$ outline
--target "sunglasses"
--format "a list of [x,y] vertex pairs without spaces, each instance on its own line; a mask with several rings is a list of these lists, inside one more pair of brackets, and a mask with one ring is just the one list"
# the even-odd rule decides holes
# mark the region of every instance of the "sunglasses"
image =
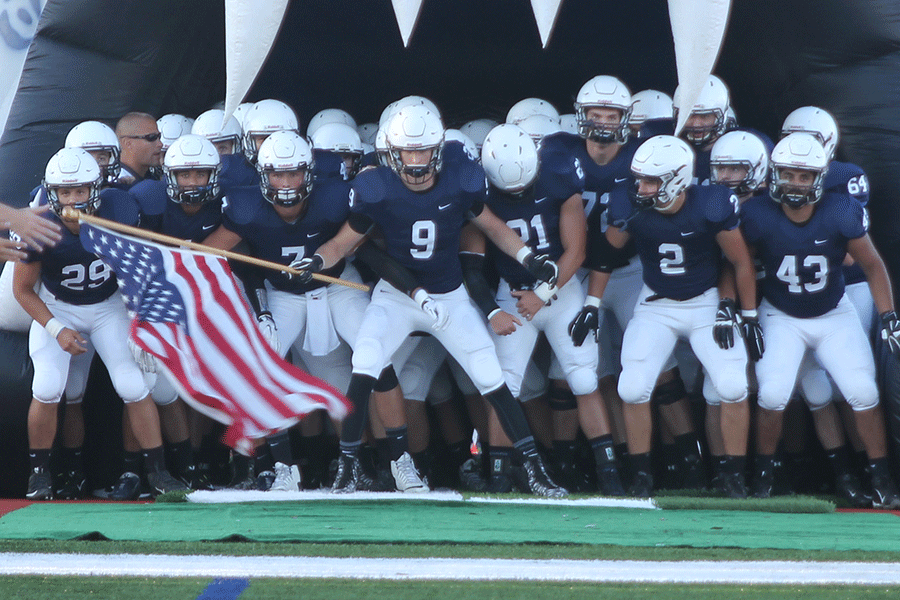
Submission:
[[161,138],[161,133],[150,133],[143,135],[124,135],[121,137],[132,139],[141,139],[148,142],[155,142]]

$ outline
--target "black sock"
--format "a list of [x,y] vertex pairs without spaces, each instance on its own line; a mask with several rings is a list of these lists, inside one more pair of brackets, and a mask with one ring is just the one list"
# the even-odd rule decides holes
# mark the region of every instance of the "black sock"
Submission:
[[409,451],[408,436],[408,429],[406,425],[394,428],[385,428],[389,449],[389,455],[392,461],[396,461],[405,453]]
[[50,469],[51,449],[31,449],[29,452],[29,459],[31,468],[33,471],[40,470],[48,471]]
[[254,458],[254,469],[257,474],[259,474],[265,471],[272,471],[274,468],[274,461],[270,452],[268,444],[263,444],[257,448],[256,454]]
[[157,473],[165,470],[165,456],[163,446],[161,445],[154,448],[146,449],[142,451],[146,473]]
[[491,405],[495,409],[499,422],[509,439],[513,441],[518,449],[519,442],[526,438],[530,439],[530,446],[534,449],[535,443],[521,405],[512,395],[505,383],[498,390],[482,395]]
[[62,450],[63,463],[67,471],[75,471],[80,473],[84,471],[83,458],[83,449],[80,445],[79,447],[71,448],[63,447]]
[[576,446],[576,442],[573,440],[553,440],[553,454],[558,464],[569,466],[573,466],[575,462]]
[[492,475],[507,474],[513,452],[513,448],[507,447],[494,447],[492,446],[490,450],[490,472]]
[[755,467],[757,473],[764,472],[772,473],[775,468],[775,455],[767,455],[757,454],[755,458]]
[[627,442],[621,442],[623,443],[614,444],[614,450],[615,454],[620,460],[624,460],[629,454],[628,449]]
[[464,439],[460,441],[449,444],[447,448],[453,468],[458,469],[467,460],[472,457],[470,450],[470,443]]
[[286,429],[266,438],[272,459],[276,463],[281,463],[287,465],[293,465],[294,463],[289,433]]
[[869,461],[869,471],[873,480],[877,478],[885,478],[890,477],[887,457],[875,459]]
[[838,476],[851,472],[850,455],[846,445],[842,445],[826,452],[826,455],[831,466],[834,474]]
[[141,464],[142,454],[137,451],[126,451],[123,452],[123,467],[125,472],[130,472],[136,474],[141,474]]
[[695,432],[689,432],[687,433],[675,436],[674,441],[675,448],[678,456],[681,459],[694,455],[700,456],[700,448],[698,439]]
[[719,468],[721,473],[727,475],[743,474],[746,467],[746,457],[742,456],[724,455],[719,462]]
[[629,460],[631,467],[631,472],[636,475],[639,472],[644,472],[650,474],[652,469],[651,460],[651,456],[649,452],[645,453],[635,454],[629,454]]
[[184,474],[193,464],[193,450],[190,443],[189,438],[179,442],[167,445],[172,465],[176,474]]
[[615,455],[613,447],[613,439],[611,433],[588,440],[593,452],[596,464],[598,469],[607,467],[611,465],[615,466]]
[[345,418],[341,426],[341,432],[340,439],[342,443],[358,444],[362,439],[368,417],[369,398],[376,382],[375,378],[367,375],[353,374],[348,387],[347,398],[351,401],[353,409],[349,415]]

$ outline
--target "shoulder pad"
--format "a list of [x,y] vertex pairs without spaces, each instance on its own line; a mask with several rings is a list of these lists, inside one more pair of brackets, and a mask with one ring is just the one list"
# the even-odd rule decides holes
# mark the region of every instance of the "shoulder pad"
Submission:
[[351,207],[357,204],[372,203],[377,203],[384,199],[387,189],[385,178],[391,171],[386,167],[376,167],[359,173],[352,182]]
[[349,199],[351,187],[350,183],[339,178],[331,178],[317,181],[313,189],[311,201],[318,207],[318,212],[331,222],[341,222],[346,220],[349,206]]
[[98,216],[112,220],[127,225],[135,225],[139,222],[140,210],[136,200],[134,196],[128,192],[117,188],[105,188],[100,193],[101,202],[98,211]]
[[716,184],[712,184],[707,186],[693,186],[698,196],[698,200],[703,203],[705,216],[708,221],[717,223],[722,222],[738,212],[739,208],[739,203],[737,198],[734,194],[731,189],[725,186]]
[[459,164],[459,168],[458,175],[460,188],[467,193],[477,193],[482,194],[486,193],[486,176],[482,166],[473,161],[466,161]]
[[135,199],[142,213],[146,215],[159,215],[165,212],[167,204],[169,200],[166,188],[166,184],[161,181],[149,180],[145,180],[138,183],[128,191]]
[[251,223],[256,216],[265,200],[257,186],[242,186],[231,189],[223,200],[223,211],[228,217],[232,221],[237,224],[244,225]]

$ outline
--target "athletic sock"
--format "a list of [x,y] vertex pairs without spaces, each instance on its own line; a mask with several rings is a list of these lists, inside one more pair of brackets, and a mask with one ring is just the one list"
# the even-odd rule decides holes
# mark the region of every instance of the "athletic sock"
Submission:
[[272,459],[276,463],[281,463],[287,465],[293,465],[294,463],[290,437],[287,429],[266,437]]
[[615,465],[615,455],[613,447],[613,439],[611,434],[607,434],[588,440],[593,453],[597,468],[603,468],[609,466],[610,464]]
[[406,425],[394,428],[385,428],[391,461],[396,461],[405,453],[409,451],[408,436],[408,429]]
[[165,456],[163,446],[161,445],[154,448],[146,449],[142,451],[146,473],[157,473],[165,470]]
[[518,448],[520,441],[531,440],[525,444],[534,452],[535,443],[521,405],[512,395],[505,383],[498,389],[483,395],[495,410],[501,426],[506,434]]
[[193,450],[191,446],[189,438],[179,442],[168,444],[167,448],[169,453],[170,459],[176,474],[184,474],[193,464]]
[[52,450],[50,449],[31,449],[29,452],[29,460],[32,471],[40,469],[42,470],[49,471],[50,467],[51,454]]
[[123,453],[123,466],[124,472],[129,472],[137,474],[140,474],[141,470],[142,453],[138,451],[131,451],[125,450]]
[[351,377],[346,397],[351,401],[353,409],[344,420],[341,426],[341,446],[344,447],[345,443],[358,447],[362,439],[368,416],[368,408],[369,398],[377,379],[367,375],[353,373]]

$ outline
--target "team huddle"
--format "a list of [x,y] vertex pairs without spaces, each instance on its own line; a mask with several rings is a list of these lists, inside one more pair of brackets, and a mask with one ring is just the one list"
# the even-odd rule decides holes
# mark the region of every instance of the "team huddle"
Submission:
[[[78,498],[85,494],[83,399],[92,355],[99,353],[123,402],[124,469],[117,483],[92,493],[115,501],[208,487],[286,491],[325,487],[337,494],[360,490],[426,492],[439,485],[495,493],[514,491],[559,498],[573,492],[648,498],[658,487],[711,488],[730,498],[765,498],[782,491],[775,481],[783,429],[793,427],[788,403],[805,401],[834,475],[834,491],[853,507],[900,508],[900,495],[890,473],[884,418],[879,402],[872,337],[891,353],[900,353],[900,327],[886,270],[868,236],[868,184],[861,168],[835,160],[839,128],[830,113],[815,107],[801,107],[786,117],[779,142],[737,124],[724,82],[711,75],[677,138],[671,97],[651,89],[634,95],[614,76],[597,76],[583,85],[568,116],[541,99],[527,98],[511,108],[504,124],[482,118],[448,130],[435,103],[415,95],[386,106],[378,123],[359,125],[341,109],[324,109],[310,121],[304,136],[292,108],[274,99],[244,105],[228,121],[217,107],[198,116],[126,114],[113,129],[93,120],[77,125],[51,160],[31,202],[62,227],[60,243],[32,250],[15,266],[13,292],[33,321],[28,341],[35,372],[28,422],[31,470],[26,498]],[[283,265],[288,271],[231,263],[261,330],[275,352],[345,393],[354,410],[340,423],[313,412],[296,427],[259,439],[254,459],[233,452],[228,481],[213,482],[208,454],[219,426],[191,409],[151,355],[127,342],[130,319],[111,268],[79,243],[79,221],[66,208]],[[450,469],[434,466],[432,429],[437,429]],[[317,279],[317,273],[372,285],[371,293]],[[62,430],[57,434],[58,405],[66,402]],[[51,451],[60,453],[61,469],[51,469]],[[694,426],[699,397],[703,426]]]

